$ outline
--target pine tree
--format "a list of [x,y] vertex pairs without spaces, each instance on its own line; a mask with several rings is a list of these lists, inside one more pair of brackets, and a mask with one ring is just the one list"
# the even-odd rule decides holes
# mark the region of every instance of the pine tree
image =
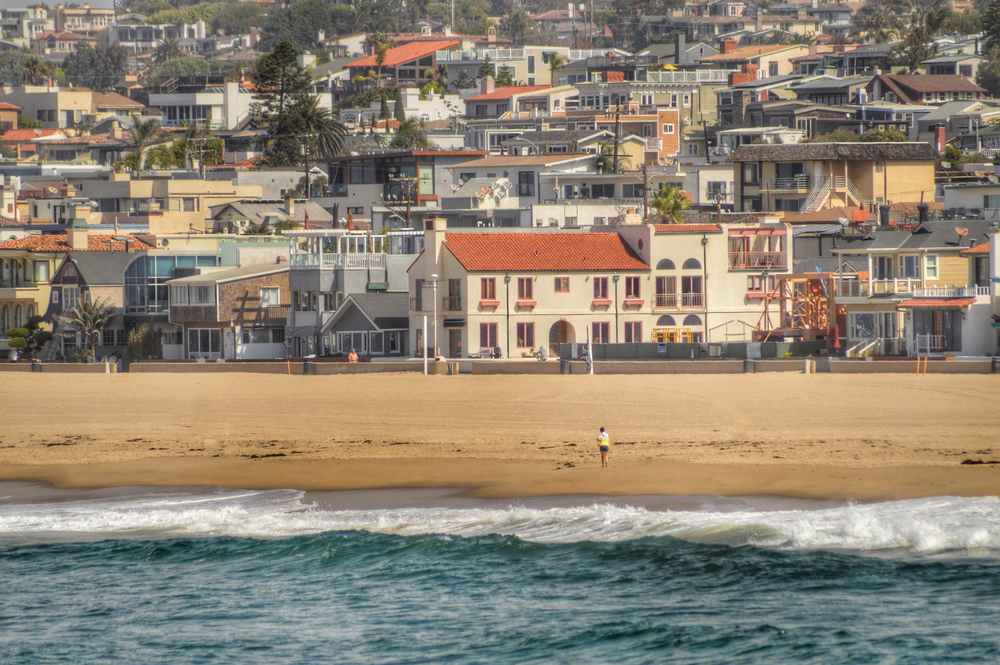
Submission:
[[251,111],[261,118],[267,129],[269,141],[265,153],[267,164],[273,166],[287,166],[297,164],[299,159],[299,145],[295,135],[303,133],[300,110],[309,102],[310,78],[303,68],[298,65],[298,53],[290,42],[281,42],[273,51],[258,58],[254,66],[254,81],[257,89]]
[[984,52],[991,53],[995,49],[1000,48],[1000,0],[992,0],[982,15],[981,22],[982,23]]
[[392,117],[388,104],[387,97],[383,94],[381,101],[379,118],[383,120],[387,120]]
[[406,116],[405,111],[402,100],[396,100],[394,108],[394,117],[397,121],[402,122],[406,120]]

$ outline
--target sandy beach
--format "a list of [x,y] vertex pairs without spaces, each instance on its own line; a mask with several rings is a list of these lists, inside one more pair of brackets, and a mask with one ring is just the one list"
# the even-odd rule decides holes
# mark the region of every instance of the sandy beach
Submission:
[[[995,405],[1000,392],[1000,377],[988,375],[848,375],[484,376],[428,377],[407,374],[312,377],[239,374],[204,375],[186,374],[63,375],[19,374],[0,409],[0,480],[35,480],[61,487],[108,487],[134,485],[209,485],[244,488],[351,489],[402,487],[463,487],[476,497],[508,497],[565,494],[768,494],[807,498],[874,500],[943,495],[1000,495],[1000,464],[962,465],[963,460],[1000,461]],[[601,469],[594,439],[599,426],[606,426],[613,440],[611,469]]]

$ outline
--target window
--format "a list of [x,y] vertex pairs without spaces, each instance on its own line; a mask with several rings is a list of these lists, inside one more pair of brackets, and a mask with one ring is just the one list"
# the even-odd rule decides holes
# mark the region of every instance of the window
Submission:
[[554,290],[557,293],[567,293],[570,291],[569,282],[569,277],[555,277]]
[[488,115],[488,105],[484,104],[476,104],[475,107],[475,115],[479,117],[483,117]]
[[[52,303],[57,305],[60,301],[60,291],[54,289],[52,292]],[[8,327],[6,326],[0,326],[1,327]]]
[[461,279],[448,279],[448,295],[445,304],[445,308],[450,311],[457,311],[461,309]]
[[743,184],[747,184],[754,185],[759,184],[759,165],[756,163],[744,163],[742,168]]
[[216,328],[208,329],[201,329],[193,328],[188,330],[188,356],[191,358],[218,358],[221,354],[221,330]]
[[[102,346],[114,346],[116,337],[116,331],[111,329],[104,329],[102,332]],[[120,331],[123,333],[125,331]]]
[[47,262],[43,261],[39,261],[34,264],[34,282],[47,282],[49,279],[49,266]]
[[481,300],[491,301],[496,300],[496,279],[491,277],[489,278],[481,278]]
[[874,278],[878,280],[884,280],[893,279],[893,258],[890,256],[876,256],[874,262],[875,273]]
[[642,322],[625,322],[625,343],[639,343],[643,341],[642,336]]
[[682,96],[682,104],[684,108],[691,108],[691,93],[684,93]]
[[532,171],[524,171],[518,173],[518,196],[535,196],[535,186],[534,181],[535,173]]
[[779,68],[778,62],[774,61],[770,61],[768,64],[768,76],[777,76],[779,72],[778,66]]
[[643,198],[644,186],[642,183],[627,183],[623,185],[623,198]]
[[607,322],[594,322],[592,325],[592,335],[593,343],[599,344],[604,343],[609,343],[610,331],[610,324]]
[[207,286],[192,286],[190,289],[190,300],[191,304],[214,304],[214,291],[213,287]]
[[682,276],[681,281],[681,305],[685,307],[702,307],[704,299],[702,285],[702,276]]
[[675,127],[673,123],[662,124],[662,135],[673,135],[675,131]]
[[533,300],[533,277],[520,277],[518,280],[518,300],[526,300],[530,301]]
[[517,344],[518,348],[532,348],[535,346],[534,329],[534,323],[517,323],[516,326]]
[[271,339],[270,330],[264,329],[242,328],[242,344],[263,344],[270,343]]
[[641,298],[640,285],[640,277],[636,276],[627,276],[625,279],[625,298]]
[[[752,292],[761,292],[763,289],[763,275],[748,275],[747,291]],[[767,287],[769,292],[774,290],[776,287],[774,276],[769,276],[767,282],[768,286]]]
[[594,285],[594,300],[608,300],[608,277],[595,277],[593,281]]
[[700,152],[699,144],[695,143],[687,143],[687,156],[699,156]]
[[415,293],[413,299],[413,309],[416,311],[423,311],[422,303],[423,301],[424,281],[426,280],[418,279],[415,282]]
[[65,307],[71,308],[76,306],[77,302],[80,298],[80,290],[76,287],[64,287],[62,289],[63,303]]
[[850,318],[850,337],[853,339],[868,339],[876,337],[875,323],[876,313],[851,313]]
[[75,277],[77,274],[76,267],[72,264],[67,264],[63,272],[63,277]]
[[276,328],[271,330],[271,342],[277,344],[284,344],[285,340],[285,330],[282,328]]
[[591,187],[592,193],[592,197],[596,199],[599,198],[614,198],[614,192],[615,186],[612,182],[611,184],[593,184]]
[[535,74],[535,56],[527,56],[527,70],[529,74]]
[[497,339],[497,335],[498,323],[480,323],[480,348],[494,348],[498,346]]
[[642,125],[642,136],[646,138],[653,136],[653,125],[648,123]]
[[667,105],[672,108],[676,108],[678,105],[678,93],[672,93],[669,97],[669,101]]
[[355,215],[364,216],[365,210],[363,206],[360,207],[348,207],[347,210],[349,214]]
[[459,173],[459,183],[464,184],[471,179],[476,178],[476,173],[472,172]]
[[161,343],[165,345],[179,345],[183,344],[183,332],[163,332],[161,338]]
[[875,162],[876,169],[876,173],[882,173],[884,172],[884,168],[885,162],[880,160]]
[[260,297],[261,307],[276,307],[280,306],[280,291],[278,287],[262,287],[260,290]]
[[172,299],[172,304],[177,305],[184,305],[188,304],[188,286],[173,286],[171,291]]
[[929,280],[938,280],[938,256],[935,254],[925,254],[924,275],[924,279]]
[[919,278],[919,255],[901,255],[899,258],[899,279],[915,279]]

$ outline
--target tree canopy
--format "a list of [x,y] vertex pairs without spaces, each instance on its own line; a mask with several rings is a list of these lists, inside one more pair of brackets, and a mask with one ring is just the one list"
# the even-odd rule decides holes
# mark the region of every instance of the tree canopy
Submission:
[[103,91],[109,90],[128,72],[128,51],[118,43],[108,46],[98,44],[96,48],[92,48],[85,42],[81,42],[77,51],[67,56],[63,64],[63,69],[69,82],[75,85]]

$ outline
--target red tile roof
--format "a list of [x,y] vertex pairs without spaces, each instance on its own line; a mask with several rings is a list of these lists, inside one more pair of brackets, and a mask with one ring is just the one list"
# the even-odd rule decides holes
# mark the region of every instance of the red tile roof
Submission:
[[979,245],[962,250],[960,252],[961,255],[988,255],[990,250],[990,245],[989,240]]
[[[67,241],[67,234],[44,234],[30,236],[0,243],[0,250],[7,249],[15,249],[42,252],[67,252],[72,250]],[[132,236],[127,235],[91,234],[88,237],[88,251],[111,251],[109,241],[113,238],[127,237],[134,241],[133,246],[135,250],[152,250],[156,248]],[[126,243],[122,240],[113,240],[113,251],[127,251]]]
[[654,225],[654,229],[655,233],[695,233],[718,232],[722,232],[722,226],[715,224],[671,224],[669,225]]
[[921,299],[914,299],[908,300],[898,303],[897,308],[931,308],[935,309],[952,308],[963,308],[976,302],[976,298],[960,298],[956,299],[940,298],[925,298]]
[[502,86],[489,93],[483,93],[472,96],[465,99],[466,102],[472,101],[500,100],[509,99],[512,95],[541,90],[550,88],[552,86],[544,85],[536,85],[532,86],[524,85],[522,86]]
[[63,133],[61,129],[18,129],[16,130],[9,130],[0,136],[0,140],[5,141],[19,142],[24,141],[24,142],[55,135]]
[[522,272],[545,271],[644,271],[650,269],[617,233],[529,233],[447,233],[444,244],[467,271],[515,271]]
[[0,110],[20,110],[22,108],[7,102],[0,102]]
[[[437,50],[446,50],[461,44],[461,40],[449,40],[445,41],[414,42],[387,50],[382,67],[394,67],[412,60],[434,54]],[[375,56],[370,56],[347,64],[346,67],[373,67],[377,65]]]
[[0,216],[0,228],[19,228],[24,226],[26,222],[9,218],[4,216]]
[[35,41],[52,37],[58,40],[67,41],[96,41],[95,39],[81,34],[66,31],[62,32],[57,32],[54,30],[46,30],[35,37]]

